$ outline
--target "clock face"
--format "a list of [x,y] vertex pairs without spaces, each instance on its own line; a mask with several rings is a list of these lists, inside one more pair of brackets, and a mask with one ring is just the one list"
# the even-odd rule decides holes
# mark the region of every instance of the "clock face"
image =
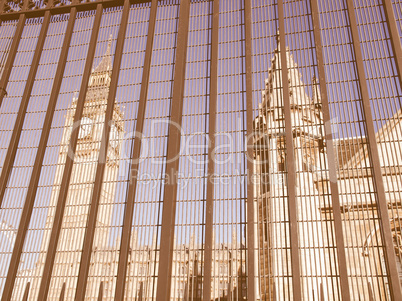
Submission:
[[87,137],[92,132],[93,124],[93,120],[87,117],[83,117],[81,120],[81,123],[79,131],[79,139],[81,139]]
[[110,128],[110,139],[109,137],[110,145],[114,148],[116,148],[118,146],[119,142],[119,134],[117,129],[115,125],[112,124]]

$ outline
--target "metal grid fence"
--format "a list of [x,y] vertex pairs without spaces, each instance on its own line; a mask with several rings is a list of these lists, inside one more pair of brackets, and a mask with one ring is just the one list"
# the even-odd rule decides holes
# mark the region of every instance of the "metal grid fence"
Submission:
[[402,264],[402,164],[402,48],[402,2],[397,0],[342,1],[312,0],[240,0],[64,1],[0,0],[0,292],[3,300],[401,300]]

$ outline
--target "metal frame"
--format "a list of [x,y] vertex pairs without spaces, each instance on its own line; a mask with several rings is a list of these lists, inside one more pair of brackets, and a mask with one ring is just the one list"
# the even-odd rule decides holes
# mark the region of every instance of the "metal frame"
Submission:
[[289,92],[288,71],[286,53],[284,13],[284,7],[283,0],[278,0],[279,43],[280,51],[280,56],[282,75],[282,91],[284,108],[285,126],[285,140],[287,151],[286,157],[287,163],[287,181],[288,203],[289,224],[290,232],[290,243],[291,261],[293,296],[293,300],[302,300],[300,264],[299,252],[297,212],[296,187],[296,173],[293,134],[292,125],[291,110]]
[[255,277],[255,261],[254,257],[255,253],[255,233],[254,229],[255,225],[254,216],[254,202],[253,187],[251,179],[253,176],[253,146],[252,142],[253,132],[253,106],[252,91],[253,87],[252,82],[252,32],[251,9],[251,0],[244,0],[245,28],[245,54],[246,76],[246,110],[247,142],[246,149],[248,159],[247,164],[247,242],[247,262],[248,260],[247,269],[247,296],[248,300],[256,300],[255,292],[256,290]]
[[42,132],[38,148],[38,152],[35,161],[30,181],[26,199],[21,218],[21,222],[18,230],[6,282],[6,288],[11,288],[10,294],[14,286],[15,278],[17,274],[20,259],[25,239],[32,214],[34,204],[43,162],[47,143],[50,131],[56,105],[61,85],[65,67],[68,53],[68,47],[70,43],[75,22],[76,14],[77,12],[75,8],[72,8],[70,14],[65,37],[64,38],[62,51],[60,55],[59,61],[53,86],[49,101]]
[[64,301],[65,291],[66,287],[66,283],[64,282],[62,286],[61,293],[60,291],[59,301]]
[[[57,246],[62,224],[62,219],[65,207],[68,191],[74,159],[74,154],[76,149],[78,137],[78,130],[72,132],[70,140],[70,148],[72,155],[67,157],[63,174],[58,201],[55,213],[54,221],[50,237],[50,241],[46,257],[44,269],[39,291],[38,300],[46,300],[49,288]],[[87,90],[87,85],[90,75],[93,62],[97,39],[103,10],[103,5],[98,3],[97,7],[86,61],[79,94],[74,119],[74,123],[80,124],[83,111],[85,98]]]
[[[342,226],[342,219],[337,178],[336,163],[334,160],[328,160],[328,165],[332,204],[334,220],[336,247],[339,271],[342,300],[349,301],[350,297],[348,275],[346,256],[344,238]],[[310,0],[316,55],[317,66],[321,93],[321,101],[325,134],[326,148],[327,158],[335,158],[336,154],[333,139],[330,121],[330,115],[325,72],[322,50],[322,46],[320,30],[319,13],[318,4],[317,0]]]
[[139,162],[141,147],[141,141],[142,137],[137,135],[142,135],[145,116],[149,82],[149,77],[151,66],[151,62],[154,36],[158,0],[152,0],[149,20],[147,40],[144,63],[141,88],[140,92],[139,105],[137,114],[136,129],[137,136],[135,137],[133,150],[131,155],[132,160],[130,166],[130,173],[131,177],[128,189],[127,202],[125,208],[122,235],[119,258],[117,276],[115,300],[124,300],[124,295],[127,269],[127,265],[130,246],[130,241],[136,191]]
[[378,212],[382,227],[381,234],[384,246],[384,250],[390,286],[390,294],[394,300],[402,300],[402,295],[399,276],[396,259],[391,228],[388,214],[388,210],[384,186],[378,151],[371,107],[363,61],[363,57],[359,40],[359,36],[355,13],[354,9],[353,0],[347,0],[347,15],[348,15],[356,67],[359,86],[358,88],[360,93],[364,116],[364,123],[367,131],[369,156],[373,174],[373,182],[375,187],[376,197],[376,201],[378,205]]
[[101,282],[99,288],[98,297],[98,301],[102,301],[103,295],[103,282]]
[[219,9],[220,5],[219,0],[213,0],[213,7],[212,30],[211,50],[210,75],[209,119],[209,132],[208,136],[209,140],[208,151],[208,167],[206,195],[205,222],[205,236],[204,259],[204,274],[203,297],[203,301],[211,301],[211,280],[212,268],[213,236],[214,201],[214,191],[213,178],[215,171],[215,140],[216,118],[216,106],[218,90],[218,56],[219,34]]
[[[75,0],[71,4],[54,7],[54,1],[50,0],[46,8],[29,10],[29,0],[24,0],[21,11],[4,13],[5,0],[0,1],[0,23],[7,20],[18,20],[0,83],[0,107],[6,94],[6,90],[27,18],[44,17],[0,179],[0,209],[14,165],[25,117],[52,14],[70,13],[68,23],[1,300],[10,300],[15,286],[20,261],[31,220],[40,176],[63,77],[77,12],[97,9],[89,45],[74,121],[80,124],[104,8],[124,5],[113,64],[100,152],[81,258],[75,300],[84,301],[91,258],[109,139],[110,121],[112,120],[115,99],[131,3],[149,3],[151,0],[103,0],[81,3]],[[165,177],[174,181],[165,183],[161,224],[157,300],[164,300],[171,294],[182,113],[191,0],[181,0],[176,47],[177,50],[174,62],[173,91],[171,104],[171,124],[169,126]],[[368,170],[366,176],[373,180],[392,300],[402,300],[378,146],[353,1],[346,0],[347,9],[345,11],[350,26],[352,48],[367,133],[368,151],[372,170]],[[347,177],[343,171],[338,175],[336,161],[331,159],[337,156],[330,125],[330,107],[325,73],[318,0],[310,1],[323,119],[325,125],[325,143],[333,212],[338,272],[342,300],[351,300],[350,280],[349,278],[345,245],[346,235],[343,230],[340,184],[337,182]],[[122,301],[125,295],[140,154],[150,78],[158,0],[151,2],[136,128],[130,165],[130,183],[128,184],[116,281],[115,300]],[[217,99],[218,99],[218,49],[219,49],[220,6],[225,5],[218,0],[213,1],[210,78],[209,78],[209,134],[207,179],[206,181],[203,301],[209,301],[212,294],[214,203],[215,135],[217,121]],[[290,247],[293,300],[302,300],[301,263],[299,254],[296,172],[287,62],[284,1],[280,0],[274,4],[278,9],[280,64],[281,66],[287,152],[288,213],[290,226]],[[246,86],[245,89],[247,140],[247,300],[255,300],[258,270],[255,269],[255,252],[259,248],[255,244],[255,233],[253,183],[250,180],[252,176],[253,145],[250,145],[253,134],[253,26],[251,0],[244,0],[244,53],[245,72],[239,76],[244,77]],[[74,162],[74,156],[67,156],[39,293],[39,300],[46,300],[48,294]],[[402,85],[402,49],[392,1],[383,0],[381,4],[388,28],[392,50],[389,58],[395,61],[398,79]],[[71,133],[70,151],[74,153],[77,145],[78,131]],[[28,300],[31,283],[26,283],[23,300]],[[103,298],[104,283],[99,284],[98,300]],[[59,300],[65,300],[66,283],[63,284]],[[373,292],[370,285],[369,298],[373,299]],[[321,285],[321,299],[324,299],[323,286]]]
[[22,300],[24,301],[28,301],[29,294],[30,288],[30,282],[27,282],[24,293]]
[[[12,68],[18,48],[21,37],[25,24],[26,19],[26,15],[25,14],[21,14],[18,19],[18,23],[14,36],[13,40],[5,66],[2,76],[0,80],[0,107],[2,104],[4,96],[7,94],[6,88],[11,72]],[[0,195],[0,208],[1,206],[2,199],[2,195]]]
[[164,187],[163,207],[161,231],[161,239],[159,260],[158,283],[156,300],[161,301],[165,300],[170,297],[173,254],[173,249],[176,208],[177,184],[176,177],[179,165],[179,158],[181,135],[181,127],[183,104],[184,85],[185,75],[188,33],[190,4],[190,0],[183,0],[180,4],[180,12],[179,19],[176,57],[174,75],[173,90],[171,108],[171,117],[169,127],[169,131],[166,164],[166,177],[173,180],[166,183]]
[[4,4],[6,0],[1,0],[0,3],[0,13],[2,14],[3,13],[4,5]]
[[[12,68],[21,38],[23,30],[25,25],[26,17],[25,15],[20,15],[18,23],[16,30],[10,50],[2,77],[0,81],[0,106],[2,105],[3,99],[6,94],[6,88],[11,72]],[[0,177],[0,209],[2,204],[9,175],[4,174],[3,170]],[[11,144],[11,139],[10,144]]]
[[11,137],[4,164],[1,174],[0,179],[0,198],[2,201],[15,158],[23,125],[27,108],[30,98],[38,67],[48,28],[50,21],[51,15],[49,11],[45,13],[45,14],[40,33],[38,39],[34,55],[27,80],[22,97],[21,102],[16,121],[14,127],[12,137]]
[[[0,198],[2,203],[4,195],[14,162],[23,126],[26,113],[36,75],[38,68],[50,21],[51,15],[48,10],[45,14],[36,46],[29,73],[22,97],[16,121],[14,125],[12,137],[11,137],[0,179]],[[11,276],[7,278],[3,293],[2,300],[10,300],[12,295],[15,279],[16,278]],[[12,275],[18,268],[18,264],[20,255],[20,252],[13,252],[13,260],[9,271]],[[15,37],[21,37],[22,31],[21,21],[24,20],[25,24],[25,17],[21,16]],[[21,242],[20,235],[16,241],[17,250],[23,246],[23,239]],[[6,72],[6,76],[2,78],[6,82],[8,79],[11,72],[11,66]],[[7,62],[13,63],[16,53],[12,53],[12,62],[10,58]],[[15,46],[17,50],[19,41],[13,42],[13,47]],[[25,294],[27,295],[29,290],[29,286],[28,284]]]
[[[102,4],[104,8],[109,7],[120,6],[124,4],[124,0],[100,0],[85,2],[81,3],[76,0],[72,0],[72,3],[68,5],[63,5],[57,6],[49,5],[45,8],[29,10],[28,7],[28,1],[26,0],[24,6],[21,10],[16,12],[2,13],[0,16],[0,20],[6,20],[17,19],[21,15],[26,15],[27,18],[39,17],[44,15],[46,11],[51,11],[52,14],[59,14],[68,13],[71,8],[74,7],[79,11],[94,10],[98,4]],[[132,2],[139,3],[145,3],[149,1],[144,0],[131,0]]]

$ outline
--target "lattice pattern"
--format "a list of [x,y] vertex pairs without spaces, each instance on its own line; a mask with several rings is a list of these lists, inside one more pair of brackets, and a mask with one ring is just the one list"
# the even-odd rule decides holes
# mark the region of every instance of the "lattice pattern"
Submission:
[[184,0],[148,1],[29,1],[1,1],[0,46],[0,292],[5,300],[157,300],[340,300],[401,300],[399,285],[402,278],[401,197],[402,165],[401,0],[340,1]]

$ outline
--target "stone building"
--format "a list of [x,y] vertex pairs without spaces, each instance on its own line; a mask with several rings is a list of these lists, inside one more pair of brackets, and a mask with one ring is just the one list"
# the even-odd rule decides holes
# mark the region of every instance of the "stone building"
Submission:
[[[262,101],[259,105],[259,115],[254,121],[255,138],[254,143],[254,154],[255,160],[254,171],[260,178],[259,184],[254,186],[254,194],[257,199],[258,207],[260,258],[261,300],[287,300],[291,298],[290,291],[282,288],[289,286],[290,264],[290,252],[288,213],[286,178],[286,163],[285,124],[281,91],[281,76],[280,51],[278,47],[271,61],[272,65],[269,71],[269,75],[265,82],[265,89],[262,93]],[[296,199],[301,227],[308,233],[315,233],[314,239],[300,238],[300,253],[311,261],[301,261],[301,270],[303,286],[312,287],[314,291],[313,296],[317,299],[320,288],[320,283],[324,282],[324,242],[322,224],[320,220],[320,197],[312,192],[316,190],[311,167],[322,155],[319,149],[322,143],[321,113],[315,103],[316,99],[311,99],[307,94],[299,72],[291,54],[286,49],[286,54],[289,73],[289,79],[292,125],[294,134],[295,162],[297,173],[297,180]],[[305,294],[306,300],[312,300],[309,295]]]
[[[327,300],[325,296],[331,296],[335,301],[339,296],[339,278],[336,277],[337,269],[331,195],[324,135],[324,123],[322,118],[320,92],[314,77],[311,81],[310,94],[302,80],[298,67],[288,49],[286,50],[290,95],[290,101],[296,173],[296,196],[298,228],[298,236],[302,292],[304,300]],[[286,171],[288,150],[285,141],[285,124],[283,108],[280,50],[278,45],[271,62],[258,110],[258,114],[254,121],[254,174],[259,180],[254,187],[254,196],[257,203],[257,209],[260,290],[261,300],[291,300],[291,266]],[[352,137],[333,140],[338,158],[329,158],[337,160],[337,171],[350,290],[352,300],[362,300],[371,295],[374,300],[384,300],[388,293],[386,273],[374,187],[371,173],[368,147],[366,137]],[[378,130],[376,140],[378,144],[388,207],[399,271],[402,271],[400,264],[402,242],[399,218],[402,214],[400,186],[401,178],[402,143],[399,139],[402,135],[401,127],[402,111],[400,110]]]

